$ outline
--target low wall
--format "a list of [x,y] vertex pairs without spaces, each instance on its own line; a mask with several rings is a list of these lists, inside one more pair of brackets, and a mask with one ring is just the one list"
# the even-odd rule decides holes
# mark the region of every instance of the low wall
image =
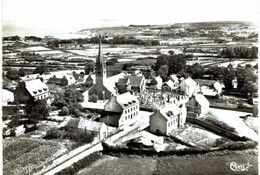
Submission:
[[233,108],[222,106],[210,105],[210,108],[214,108],[218,109],[229,110],[241,112],[245,112],[252,113],[253,109],[245,108]]
[[245,141],[249,140],[248,138],[239,136],[235,134],[231,133],[231,132],[224,129],[220,128],[216,126],[200,120],[195,118],[187,117],[186,121],[190,123],[196,124],[217,134],[228,138],[234,141]]

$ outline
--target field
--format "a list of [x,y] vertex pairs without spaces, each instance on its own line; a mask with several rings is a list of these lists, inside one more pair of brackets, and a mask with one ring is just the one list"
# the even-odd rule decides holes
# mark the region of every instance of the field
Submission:
[[83,175],[87,174],[96,175],[111,175],[109,174],[118,175],[123,175],[121,174],[128,175],[146,175],[153,174],[153,173],[156,169],[156,160],[148,157],[144,158],[137,156],[128,156],[116,157],[104,156],[104,158],[100,160],[99,160],[90,166],[82,170],[77,174],[79,175]]
[[51,49],[41,46],[37,46],[33,47],[29,47],[18,49],[19,50],[22,52],[27,52],[42,51],[50,51]]
[[86,174],[93,175],[111,175],[109,174],[118,175],[124,174],[129,175],[134,175],[138,174],[147,175],[157,175],[176,174],[180,175],[185,174],[201,175],[212,174],[224,174],[222,175],[238,174],[238,172],[235,172],[230,169],[230,163],[233,162],[246,164],[248,163],[251,165],[246,173],[247,174],[257,174],[258,170],[258,163],[257,150],[249,150],[245,151],[232,151],[214,152],[205,154],[201,154],[180,156],[172,155],[173,156],[151,157],[142,157],[134,155],[121,155],[118,157],[109,156],[105,156],[101,159],[97,161],[90,166],[80,171],[77,175],[82,175]]
[[57,157],[65,152],[69,149],[71,149],[72,143],[63,141],[63,142],[56,140],[45,140],[37,138],[13,138],[6,140],[5,138],[3,141],[3,175],[23,175],[28,173],[28,171],[33,172],[33,170],[40,168],[47,162]]
[[183,138],[200,146],[205,147],[210,147],[214,146],[214,144],[216,140],[217,139],[221,138],[221,137],[211,132],[207,131],[206,130],[195,127],[192,125],[190,125],[182,131],[178,136],[182,137]]

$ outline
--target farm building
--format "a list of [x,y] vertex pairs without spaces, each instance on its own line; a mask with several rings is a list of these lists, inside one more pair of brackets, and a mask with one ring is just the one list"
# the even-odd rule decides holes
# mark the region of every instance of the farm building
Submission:
[[191,97],[199,92],[199,84],[194,81],[193,79],[189,78],[183,80],[182,81],[179,86],[179,90],[186,95],[189,95],[187,96]]

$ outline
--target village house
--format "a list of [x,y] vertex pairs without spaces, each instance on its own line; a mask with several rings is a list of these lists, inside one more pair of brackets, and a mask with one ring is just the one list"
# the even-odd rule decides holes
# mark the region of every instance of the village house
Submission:
[[105,105],[104,107],[104,111],[107,112],[107,117],[103,118],[103,121],[106,122],[108,121],[110,123],[106,123],[108,124],[116,126],[128,125],[132,123],[138,119],[139,113],[139,102],[136,97],[132,95],[128,92],[126,92],[126,93],[115,96],[111,96],[109,100]]
[[151,115],[150,118],[150,132],[155,134],[158,135],[167,135],[175,129],[184,125],[185,121],[186,123],[187,110],[184,104],[179,105],[173,104],[167,106],[162,109],[158,110]]
[[149,88],[154,89],[162,89],[163,80],[162,79],[160,76],[156,76],[158,77],[153,78],[150,83]]
[[34,79],[36,80],[23,81],[19,82],[18,86],[15,91],[15,100],[19,101],[20,102],[25,102],[30,99],[38,100],[47,99],[49,96],[50,95],[49,90],[46,84],[44,83],[39,79]]
[[195,117],[200,116],[206,113],[207,111],[208,113],[209,107],[209,102],[205,97],[205,96],[201,94],[197,94],[191,98],[186,104],[187,110],[187,115],[191,117]]
[[2,89],[2,105],[5,106],[3,105],[8,105],[9,102],[13,102],[14,100],[14,93],[5,89]]
[[65,125],[65,129],[67,130],[72,129],[77,129],[78,132],[85,133],[86,135],[90,135],[94,137],[94,142],[98,142],[104,140],[108,135],[108,131],[109,131],[108,127],[104,122],[100,122],[82,118],[83,117],[77,118],[67,117],[64,122],[63,125]]
[[179,85],[179,90],[182,94],[183,93],[188,96],[191,97],[199,92],[199,84],[194,81],[193,79],[189,78],[182,80],[180,84]]
[[123,78],[120,78],[116,84],[116,86],[118,90],[119,93],[124,93],[129,91],[142,92],[145,90],[145,85],[146,85],[145,81],[145,77],[143,76],[133,75],[129,75],[131,76],[127,76]]
[[194,79],[194,81],[198,83],[200,86],[200,91],[204,96],[212,98],[212,97],[216,97],[220,95],[221,95],[222,91],[222,87],[225,85],[221,85],[218,81],[210,80],[198,79]]
[[61,86],[67,86],[68,85],[68,81],[66,77],[64,76],[61,78],[56,78],[55,76],[50,78],[49,79],[47,83],[49,84],[53,84]]
[[163,88],[163,89],[168,91],[172,91],[177,89],[177,87],[173,81],[172,80],[168,80],[168,81],[164,83]]
[[78,128],[78,129],[85,130],[83,131],[87,134],[91,134],[95,136],[97,142],[98,142],[104,139],[108,136],[108,126],[103,122],[94,121],[90,120],[84,119],[82,117],[79,119]]

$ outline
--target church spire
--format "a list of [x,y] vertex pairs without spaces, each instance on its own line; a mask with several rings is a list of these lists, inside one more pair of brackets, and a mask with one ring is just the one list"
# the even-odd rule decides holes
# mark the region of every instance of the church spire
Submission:
[[102,61],[102,50],[101,39],[101,35],[99,35],[99,45],[98,56],[96,62],[97,65],[101,65]]

